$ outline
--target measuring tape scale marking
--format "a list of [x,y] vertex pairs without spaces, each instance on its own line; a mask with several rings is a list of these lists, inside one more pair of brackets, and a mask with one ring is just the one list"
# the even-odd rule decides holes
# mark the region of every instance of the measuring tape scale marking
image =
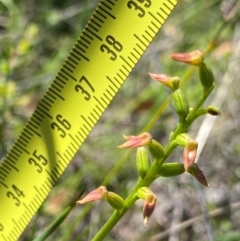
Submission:
[[4,160],[0,163],[0,240],[9,241],[17,240],[54,185],[92,129],[148,46],[176,4],[179,0],[160,0],[156,1],[150,0],[141,1],[135,0],[102,0],[99,4],[63,65],[47,92],[39,103],[30,120],[24,128],[20,136],[11,149]]

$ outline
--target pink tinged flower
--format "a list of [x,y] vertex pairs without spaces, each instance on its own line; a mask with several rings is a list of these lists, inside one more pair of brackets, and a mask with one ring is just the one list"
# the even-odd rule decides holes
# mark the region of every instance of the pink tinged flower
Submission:
[[162,74],[157,74],[149,73],[150,77],[158,82],[159,82],[163,84],[173,90],[177,89],[179,87],[179,83],[180,81],[178,77],[172,77]]
[[193,164],[196,158],[197,153],[197,149],[198,145],[197,141],[193,140],[190,140],[186,145],[184,149],[183,155],[184,165],[185,171],[188,171],[189,167]]
[[191,65],[200,66],[203,61],[204,52],[200,50],[198,50],[188,53],[175,53],[170,55],[171,58],[177,61],[189,64]]
[[76,204],[83,204],[93,202],[101,199],[106,197],[106,196],[108,192],[105,186],[100,186],[100,187],[91,192],[86,196],[82,199],[77,201]]
[[188,172],[193,176],[203,185],[209,187],[209,185],[202,171],[198,166],[196,163],[194,163],[189,167]]
[[145,225],[146,226],[149,219],[155,208],[156,202],[156,195],[151,192],[147,193],[144,203],[143,210],[144,223]]
[[124,140],[125,138],[126,142],[119,146],[117,147],[122,148],[134,148],[139,147],[146,146],[150,144],[152,140],[152,135],[146,132],[136,136],[125,136],[124,134]]

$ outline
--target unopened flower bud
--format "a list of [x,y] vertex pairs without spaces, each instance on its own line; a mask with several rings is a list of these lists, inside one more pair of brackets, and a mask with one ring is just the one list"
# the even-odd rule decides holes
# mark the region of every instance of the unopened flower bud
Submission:
[[207,91],[211,89],[212,87],[213,89],[214,83],[214,76],[212,70],[208,67],[207,67],[205,63],[204,64],[203,61],[199,67],[199,76],[201,84],[204,90],[208,90]]
[[99,200],[106,197],[106,196],[108,192],[105,186],[100,186],[100,187],[91,192],[86,196],[82,199],[77,201],[76,204],[83,204]]
[[175,140],[178,145],[185,147],[188,142],[192,139],[189,134],[186,133],[182,133],[178,135]]
[[147,146],[152,141],[152,137],[150,133],[145,132],[137,136],[125,136],[124,134],[124,140],[125,138],[126,142],[119,146],[117,147],[122,148],[134,148],[143,146]]
[[145,147],[140,147],[137,149],[136,158],[136,163],[137,169],[139,174],[142,179],[144,178],[149,169],[151,164],[150,163],[150,159],[147,151]]
[[162,158],[164,154],[164,150],[161,144],[155,140],[153,139],[151,143],[148,145],[148,149],[152,156],[157,159],[161,159]]
[[188,168],[188,172],[193,176],[203,185],[209,187],[209,184],[208,184],[206,179],[202,171],[201,169],[200,171],[200,169],[196,163],[194,163]]
[[172,99],[174,107],[174,108],[176,112],[180,118],[181,120],[185,120],[189,112],[189,105],[186,97],[181,89],[176,89],[172,94]]
[[149,73],[150,77],[157,81],[163,84],[169,88],[173,90],[175,90],[179,88],[179,85],[180,81],[178,77],[172,77],[162,74],[157,74]]
[[160,167],[158,172],[159,176],[166,177],[171,177],[180,175],[184,173],[185,172],[184,165],[181,163],[176,162],[174,163],[166,163],[162,164],[162,166]]
[[203,51],[199,50],[194,51],[189,53],[175,53],[170,55],[171,58],[177,61],[185,63],[192,65],[198,66],[202,63],[203,59],[203,55],[204,55]]
[[213,106],[208,106],[207,109],[207,113],[214,116],[220,116],[221,115],[221,111],[217,108]]
[[108,193],[105,198],[106,198],[106,200],[113,208],[118,210],[122,209],[124,205],[124,201],[122,197],[117,194],[113,192],[108,192]]

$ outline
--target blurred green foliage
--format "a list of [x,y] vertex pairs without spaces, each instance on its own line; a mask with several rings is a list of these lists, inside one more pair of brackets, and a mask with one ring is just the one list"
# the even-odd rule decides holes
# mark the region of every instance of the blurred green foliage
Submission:
[[[109,190],[115,191],[125,197],[137,177],[133,153],[126,153],[116,148],[122,141],[122,134],[138,134],[146,125],[150,119],[159,109],[170,94],[166,89],[151,80],[147,73],[156,72],[187,79],[184,89],[191,103],[201,90],[194,71],[192,76],[188,66],[174,62],[167,56],[173,52],[187,52],[197,49],[205,49],[222,24],[226,15],[237,1],[214,0],[210,1],[181,0],[149,48],[139,62],[82,147],[19,240],[24,241],[29,241],[43,232],[59,214],[79,193],[82,187],[89,191],[96,188],[105,180]],[[97,4],[98,0],[40,1],[26,0],[22,1],[0,0],[0,156],[4,157],[50,84],[88,20]],[[89,240],[109,216],[111,212],[108,204],[99,202],[93,206],[76,207],[48,240]],[[135,209],[129,212],[128,216],[121,222],[106,240],[137,240],[146,233],[150,236],[164,230],[170,225],[171,215],[170,206],[165,207],[168,212],[161,213],[166,218],[162,222],[157,219],[146,230],[142,228],[142,218],[140,209],[137,204]],[[232,39],[239,13],[237,13],[234,21],[230,22],[228,27],[220,34],[214,50],[207,56],[206,61],[213,68],[219,86],[223,74],[226,70],[231,54]],[[188,179],[177,178],[172,180],[160,179],[157,187],[160,193],[159,205],[166,206],[168,202],[163,193],[169,193],[173,186],[180,186],[179,198],[190,210],[186,218],[201,214],[195,191]],[[153,136],[164,144],[168,135],[178,120],[173,114],[171,105],[167,104],[167,108],[159,114],[159,118],[151,129]],[[221,219],[216,217],[213,224],[216,240],[227,241],[239,240],[239,232],[234,232],[239,222],[224,215]],[[208,168],[210,181],[216,189],[221,184],[229,188],[226,180],[221,180],[221,167],[218,173],[213,165],[207,166],[211,151],[208,156],[204,156],[203,164]],[[197,232],[192,225],[193,236],[181,234],[189,240],[202,241],[207,239],[203,223]],[[177,150],[171,161],[181,161],[182,157]],[[234,151],[239,154],[239,142],[234,142]],[[234,180],[232,186],[239,182],[239,169]],[[200,123],[191,130],[195,135]],[[169,203],[173,204],[175,199],[170,197]],[[185,197],[190,198],[189,203],[185,204]],[[233,197],[229,194],[229,199],[240,200]],[[217,148],[215,141],[212,148]]]

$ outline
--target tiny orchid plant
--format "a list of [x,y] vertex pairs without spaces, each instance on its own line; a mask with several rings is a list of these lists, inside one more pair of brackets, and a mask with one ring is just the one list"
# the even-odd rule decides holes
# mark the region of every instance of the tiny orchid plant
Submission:
[[[176,53],[171,55],[172,59],[188,64],[193,65],[198,67],[199,77],[203,90],[201,96],[195,106],[190,107],[186,96],[180,86],[180,79],[177,77],[173,77],[166,75],[149,73],[152,79],[168,87],[172,92],[172,101],[174,109],[178,116],[179,120],[176,126],[170,134],[168,142],[164,147],[157,141],[153,139],[151,134],[145,132],[135,136],[133,135],[128,136],[124,135],[125,142],[118,147],[122,149],[131,148],[136,148],[136,165],[139,175],[139,179],[134,189],[129,194],[125,200],[118,194],[108,191],[106,187],[102,186],[91,192],[84,198],[76,202],[78,204],[83,204],[99,200],[104,198],[115,210],[112,215],[102,228],[98,232],[92,240],[99,241],[103,239],[130,208],[133,206],[137,199],[144,199],[143,210],[143,220],[146,225],[156,205],[156,196],[149,187],[151,183],[159,177],[173,177],[187,172],[197,179],[204,186],[209,186],[205,177],[202,171],[195,162],[197,154],[198,143],[187,133],[193,123],[200,115],[208,114],[217,116],[222,113],[216,107],[210,106],[203,108],[201,107],[213,89],[215,84],[213,74],[211,70],[204,61],[204,52],[198,50],[190,53]],[[177,146],[183,147],[183,162],[166,162],[170,155]]]

